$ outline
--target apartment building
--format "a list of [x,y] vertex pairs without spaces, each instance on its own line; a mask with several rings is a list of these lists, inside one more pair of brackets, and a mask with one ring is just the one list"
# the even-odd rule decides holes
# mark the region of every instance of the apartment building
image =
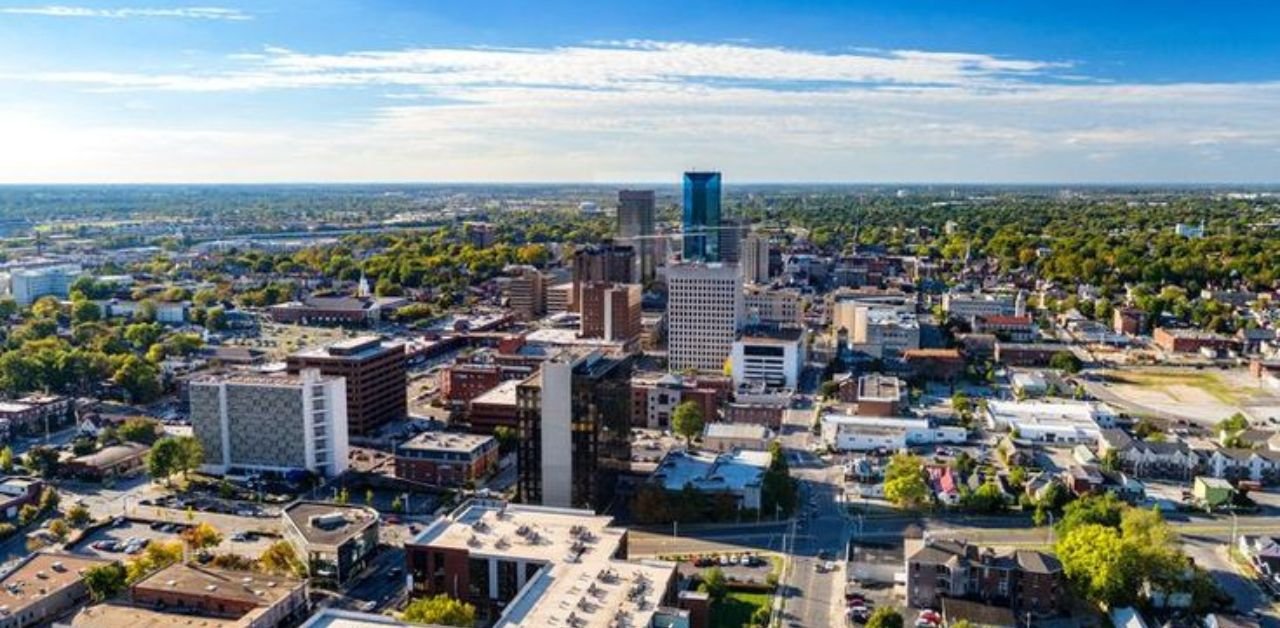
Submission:
[[739,267],[733,264],[682,264],[668,268],[668,364],[672,371],[696,370],[701,371],[721,371],[730,355],[743,317],[742,279]]

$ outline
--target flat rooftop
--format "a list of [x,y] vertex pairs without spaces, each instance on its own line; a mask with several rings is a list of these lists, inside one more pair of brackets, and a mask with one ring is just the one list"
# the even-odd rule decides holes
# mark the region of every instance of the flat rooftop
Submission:
[[300,628],[365,628],[406,627],[414,625],[401,622],[389,616],[328,608],[324,608],[310,617]]
[[505,380],[497,386],[482,394],[472,399],[471,404],[506,405],[515,406],[517,401],[517,389],[521,382],[520,379]]
[[704,438],[765,439],[771,435],[769,429],[763,425],[735,423],[709,423],[704,430]]
[[[377,512],[367,507],[324,502],[298,501],[285,508],[284,515],[297,528],[308,543],[329,546],[336,546],[364,531],[368,526],[377,524],[378,518]],[[344,517],[340,521],[336,516],[332,525],[312,525],[312,517],[322,517],[339,514]]]
[[779,327],[767,326],[745,328],[738,337],[741,342],[752,344],[790,344],[798,342],[803,335],[804,329],[797,326],[785,326]]
[[398,445],[397,450],[403,449],[427,451],[456,452],[473,452],[480,448],[486,443],[494,440],[492,436],[477,434],[446,432],[424,432]]
[[403,349],[403,344],[393,341],[386,341],[376,336],[363,336],[354,338],[343,339],[329,344],[305,348],[293,353],[291,357],[314,359],[318,358],[338,360],[362,360],[379,354],[386,350],[398,348]]
[[525,339],[526,343],[533,344],[573,347],[587,347],[622,348],[626,343],[598,338],[578,338],[579,329],[575,328],[544,328],[535,330],[526,335]]
[[858,400],[898,401],[901,397],[904,389],[903,382],[895,377],[876,374],[864,375],[858,379]]
[[[31,555],[7,575],[0,579],[0,609],[9,616],[20,615],[27,606],[80,581],[83,572],[91,568],[115,562],[111,560],[71,554],[39,552]],[[0,623],[5,618],[0,613]]]
[[678,491],[689,485],[697,490],[708,491],[741,490],[748,486],[759,485],[770,462],[770,453],[763,451],[738,451],[718,455],[710,452],[699,452],[675,451],[669,453],[652,476],[653,481],[660,483],[668,490]]
[[243,628],[246,624],[240,619],[206,617],[187,614],[169,613],[142,607],[138,607],[121,604],[101,604],[82,609],[71,618],[70,625],[74,628],[168,628],[172,627],[191,628]]
[[270,606],[285,598],[304,584],[300,581],[285,577],[271,576],[253,572],[227,570],[177,563],[159,571],[134,586],[138,589],[177,592],[186,595],[247,602],[260,606]]

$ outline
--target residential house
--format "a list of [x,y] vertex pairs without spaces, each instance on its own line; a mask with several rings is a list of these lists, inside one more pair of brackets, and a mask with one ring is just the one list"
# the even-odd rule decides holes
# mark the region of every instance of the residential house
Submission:
[[1114,450],[1121,469],[1138,477],[1178,479],[1186,480],[1191,478],[1202,464],[1200,458],[1188,444],[1182,441],[1159,442],[1134,439],[1126,432],[1120,429],[1102,429],[1099,441],[1099,451],[1103,460]]

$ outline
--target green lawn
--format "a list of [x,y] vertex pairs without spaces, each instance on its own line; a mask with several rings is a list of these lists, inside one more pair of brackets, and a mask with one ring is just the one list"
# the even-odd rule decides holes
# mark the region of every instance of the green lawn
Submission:
[[739,628],[746,625],[757,608],[771,603],[771,595],[766,593],[730,591],[724,601],[712,611],[711,628]]

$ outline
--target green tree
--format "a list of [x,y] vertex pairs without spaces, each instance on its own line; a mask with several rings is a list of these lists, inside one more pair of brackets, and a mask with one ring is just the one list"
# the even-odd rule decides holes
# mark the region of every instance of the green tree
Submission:
[[692,401],[686,401],[679,404],[674,411],[671,418],[671,425],[674,432],[684,437],[687,445],[691,445],[692,439],[701,434],[704,424],[704,419],[701,406]]
[[60,503],[60,495],[57,490],[51,487],[45,487],[41,494],[39,503],[39,507],[42,512],[52,512],[56,510]]
[[1216,427],[1218,432],[1231,434],[1245,430],[1249,428],[1249,422],[1246,416],[1238,412],[1219,422]]
[[1067,579],[1076,587],[1078,593],[1090,601],[1103,602],[1110,604],[1123,603],[1132,598],[1132,591],[1127,591],[1126,587],[1133,582],[1135,576],[1133,558],[1126,548],[1117,529],[1098,524],[1088,523],[1073,528],[1065,535],[1060,536],[1055,548]]
[[14,454],[12,448],[6,445],[3,449],[0,449],[0,470],[7,474],[12,474],[14,467]]
[[24,466],[36,474],[42,477],[50,477],[54,475],[58,469],[59,457],[57,450],[41,445],[30,448],[25,456]]
[[1083,366],[1079,358],[1069,351],[1060,351],[1052,355],[1049,362],[1050,368],[1061,370],[1067,373],[1078,373]]
[[47,296],[40,298],[33,303],[31,312],[33,316],[40,319],[56,319],[61,311],[61,305],[57,297]]
[[126,357],[112,377],[112,382],[125,390],[132,402],[147,402],[158,396],[160,392],[159,372],[155,366],[145,360],[134,355]]
[[494,429],[494,436],[499,445],[500,453],[504,455],[514,452],[519,442],[518,434],[515,429],[507,426],[499,426]]
[[796,492],[794,479],[790,477],[789,466],[779,441],[772,441],[769,446],[770,458],[770,463],[762,479],[762,509],[769,514],[779,514],[783,516],[788,516],[794,511],[796,503]]
[[65,541],[70,532],[70,527],[64,519],[59,518],[51,521],[49,523],[48,529],[51,534],[60,541]]
[[872,613],[866,624],[867,628],[903,628],[904,624],[903,617],[895,610],[886,606],[881,606]]
[[72,310],[72,321],[79,323],[97,321],[102,318],[102,308],[92,301],[84,300],[78,300],[73,303]]
[[147,464],[148,472],[154,480],[164,479],[167,483],[167,478],[175,473],[181,472],[185,475],[189,472],[199,467],[203,462],[203,450],[198,440],[189,436],[171,436],[162,438],[155,442],[147,456]]
[[20,526],[25,526],[31,523],[39,516],[40,512],[38,508],[30,504],[25,504],[19,511],[18,521]]
[[164,333],[164,329],[160,324],[153,322],[147,323],[134,323],[127,325],[124,329],[123,336],[125,340],[132,344],[136,351],[145,351],[160,340]]
[[403,620],[411,623],[424,624],[433,624],[468,628],[475,625],[476,608],[468,603],[453,599],[443,594],[431,597],[419,598],[409,603],[402,615]]
[[725,575],[719,567],[713,567],[702,572],[699,590],[707,594],[713,606],[722,602],[728,593],[728,583]]
[[259,565],[265,572],[281,575],[305,576],[306,571],[305,567],[297,555],[292,545],[287,541],[282,540],[272,544],[262,553],[259,559]]
[[67,516],[68,521],[75,527],[82,527],[90,522],[91,515],[88,509],[84,505],[76,504],[68,511]]
[[204,326],[211,331],[221,331],[225,329],[227,325],[227,316],[224,308],[220,307],[210,307],[206,312]]
[[100,602],[113,597],[125,589],[127,576],[125,567],[118,563],[114,562],[88,568],[84,575],[84,582],[93,601]]
[[223,535],[213,526],[206,522],[201,522],[196,525],[185,530],[182,534],[182,539],[191,549],[196,551],[207,548],[216,546],[222,543],[223,539]]
[[925,480],[924,469],[924,462],[920,457],[904,453],[894,454],[886,468],[884,485],[886,498],[898,506],[912,508],[924,505],[930,501],[931,493]]
[[16,300],[11,297],[0,298],[0,319],[6,320],[13,316],[18,310]]
[[144,417],[130,417],[120,427],[118,433],[120,438],[128,441],[145,444],[153,444],[163,432],[158,422]]
[[831,380],[822,383],[820,389],[820,393],[824,399],[830,399],[836,396],[839,390],[839,383]]

